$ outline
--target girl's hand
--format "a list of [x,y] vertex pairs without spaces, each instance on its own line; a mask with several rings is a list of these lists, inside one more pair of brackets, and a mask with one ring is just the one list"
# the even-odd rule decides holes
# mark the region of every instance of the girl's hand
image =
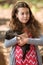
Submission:
[[26,44],[28,40],[28,38],[23,38],[19,40],[19,44],[18,45],[22,46]]
[[18,39],[18,45],[22,46],[26,44],[28,40],[28,37],[26,33],[24,33],[22,34],[17,37]]

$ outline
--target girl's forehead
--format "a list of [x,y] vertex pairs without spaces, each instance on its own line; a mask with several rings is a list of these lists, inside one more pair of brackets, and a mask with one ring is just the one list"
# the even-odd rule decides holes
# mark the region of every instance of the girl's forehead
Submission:
[[29,8],[25,7],[22,7],[18,8],[18,11],[29,11]]

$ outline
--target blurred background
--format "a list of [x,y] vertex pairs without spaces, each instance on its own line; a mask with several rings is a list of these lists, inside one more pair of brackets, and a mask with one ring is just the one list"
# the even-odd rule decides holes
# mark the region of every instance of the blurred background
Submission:
[[[14,4],[18,1],[26,1],[29,5],[34,16],[41,24],[42,25],[41,28],[42,26],[42,31],[41,31],[43,35],[43,0],[0,0],[0,65],[9,65],[9,53],[11,48],[5,48],[4,43],[5,34],[6,32],[9,28],[9,26],[8,26],[10,21],[12,9]],[[38,46],[42,57],[42,62],[43,60],[43,46]]]

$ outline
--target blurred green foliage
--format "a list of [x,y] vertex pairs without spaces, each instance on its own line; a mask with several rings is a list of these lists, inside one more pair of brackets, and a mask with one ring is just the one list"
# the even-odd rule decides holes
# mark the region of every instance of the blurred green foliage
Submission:
[[31,3],[38,7],[43,7],[43,0],[29,0]]
[[5,0],[0,0],[0,1],[4,1]]
[[5,3],[7,4],[1,5],[0,4],[0,8],[9,8],[9,4]]
[[43,0],[28,0],[30,1],[34,4],[41,3],[43,2]]
[[[37,7],[43,7],[43,0],[15,0],[16,1],[27,1],[25,2],[29,3],[30,7],[32,5],[34,5],[33,10],[37,11]],[[0,2],[6,1],[6,4],[5,2],[2,6],[1,4],[0,7],[7,8],[8,8],[13,4],[12,2],[9,6],[9,3],[7,3],[7,0],[0,0]],[[13,3],[14,0],[13,0],[12,0]],[[9,0],[10,1],[11,3],[11,0]],[[31,4],[30,5],[30,3],[31,3]]]
[[[38,7],[43,7],[43,0],[24,0],[25,1],[29,2],[30,3]],[[21,0],[18,0],[18,1],[21,1]],[[23,0],[22,1],[23,1]]]

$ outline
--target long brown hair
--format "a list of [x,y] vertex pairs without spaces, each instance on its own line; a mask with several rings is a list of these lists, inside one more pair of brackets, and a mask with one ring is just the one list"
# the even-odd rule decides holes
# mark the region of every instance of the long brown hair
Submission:
[[18,8],[25,7],[29,9],[29,13],[30,17],[29,22],[26,23],[26,25],[32,34],[33,38],[38,37],[39,36],[40,26],[39,22],[36,20],[35,19],[33,15],[29,6],[26,2],[18,2],[14,7],[12,11],[12,17],[10,23],[10,29],[13,30],[17,30],[21,32],[23,28],[23,25],[22,24],[18,19],[15,14],[18,13]]

